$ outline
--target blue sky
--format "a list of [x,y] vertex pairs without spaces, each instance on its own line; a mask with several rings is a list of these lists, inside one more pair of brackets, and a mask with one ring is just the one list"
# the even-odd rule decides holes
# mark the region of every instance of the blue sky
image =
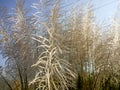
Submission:
[[100,8],[95,10],[95,14],[97,18],[98,21],[104,21],[106,23],[110,23],[108,22],[112,19],[109,18],[115,17],[114,16],[118,7],[120,3],[120,0],[93,0],[93,2],[95,6],[96,7],[100,7]]
[[[90,1],[91,1],[94,6],[95,9],[96,7],[95,12],[95,13],[97,20],[97,22],[102,22],[103,20],[105,24],[108,24],[110,20],[110,18],[114,16],[116,10],[120,2],[120,0],[89,0]],[[11,12],[12,8],[16,7],[15,6],[15,0],[0,0],[0,5],[1,5],[8,8],[9,12]],[[87,2],[88,0],[65,0],[65,2],[63,6],[68,5],[72,3],[73,3],[73,6],[75,4],[79,4],[80,1],[83,2]],[[30,8],[30,7],[32,4],[33,3],[37,1],[38,0],[26,0],[25,7]],[[0,65],[3,65],[4,62],[2,61],[4,61],[1,55],[0,56]],[[72,5],[69,6],[68,7],[68,8],[72,7],[70,6]]]
[[[96,16],[98,21],[103,21],[107,20],[105,21],[109,20],[109,18],[113,16],[118,5],[119,5],[120,1],[120,0],[64,0],[66,5],[70,4],[68,3],[72,3],[74,4],[72,5],[77,4],[80,2],[84,2],[91,1],[94,6],[94,8],[98,8],[95,10],[95,12]],[[9,10],[9,11],[13,10],[12,9],[10,9],[15,7],[15,0],[0,0],[0,5],[7,7]],[[30,8],[30,7],[32,4],[33,3],[39,1],[37,0],[25,0],[26,4],[25,2],[25,7]],[[98,9],[99,6],[101,8]],[[70,7],[73,5],[69,6]]]

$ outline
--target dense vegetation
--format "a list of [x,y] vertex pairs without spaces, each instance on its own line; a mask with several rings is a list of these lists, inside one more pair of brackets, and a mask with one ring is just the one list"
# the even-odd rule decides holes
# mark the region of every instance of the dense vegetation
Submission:
[[[16,1],[16,7],[13,14],[9,15],[6,9],[0,6],[0,45],[1,53],[6,60],[4,68],[0,66],[0,90],[120,90],[120,69],[119,67],[120,63],[119,58],[120,60],[120,34],[119,30],[120,26],[120,18],[116,15],[109,27],[104,28],[95,21],[95,16],[93,7],[89,2],[85,7],[81,5],[70,10],[71,13],[69,15],[65,15],[61,7],[62,3],[62,0],[41,0],[37,3],[33,4],[33,14],[29,13],[27,9],[24,8],[24,1]],[[102,32],[106,30],[106,34]]]

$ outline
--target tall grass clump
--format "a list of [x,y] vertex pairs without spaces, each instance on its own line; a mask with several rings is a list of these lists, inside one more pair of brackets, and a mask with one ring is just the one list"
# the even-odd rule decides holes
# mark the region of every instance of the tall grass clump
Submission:
[[33,34],[32,39],[37,41],[41,44],[37,47],[40,48],[41,48],[42,52],[40,54],[36,63],[31,66],[37,68],[35,77],[31,83],[35,83],[39,86],[36,87],[41,90],[68,90],[70,88],[75,88],[74,82],[73,82],[76,76],[74,72],[71,69],[70,65],[67,61],[62,58],[60,58],[60,56],[62,53],[62,51],[59,45],[58,36],[60,36],[57,30],[58,30],[59,25],[58,24],[57,17],[58,19],[58,1],[57,1],[54,6],[51,12],[51,17],[49,17],[49,19],[48,23],[44,22],[39,24],[43,25],[44,29],[47,31],[47,35],[46,37],[41,35],[34,35]]
[[[1,74],[0,78],[4,81],[10,90],[120,90],[120,68],[119,70],[120,63],[119,58],[120,60],[120,34],[119,30],[120,26],[119,24],[120,22],[119,13],[116,14],[111,23],[109,27],[104,28],[97,23],[95,19],[96,19],[94,12],[94,8],[92,4],[88,3],[85,5],[76,6],[70,9],[69,14],[64,15],[62,6],[63,0],[40,0],[32,5],[34,9],[32,15],[26,13],[28,12],[24,7],[24,2],[18,1],[14,13],[14,14],[9,17],[0,19],[0,35],[3,37],[0,37],[0,45],[2,55],[7,58],[6,65],[4,70],[5,74]],[[106,29],[108,31],[103,34]],[[8,21],[10,22],[8,25]]]
[[[57,90],[64,90],[68,89],[73,90],[101,90],[118,89],[119,87],[119,70],[117,67],[118,63],[114,63],[119,60],[115,59],[119,56],[116,56],[118,52],[118,36],[115,35],[118,33],[112,35],[109,33],[105,34],[108,36],[104,37],[102,34],[100,26],[95,22],[95,17],[93,9],[93,7],[89,2],[85,7],[83,6],[71,9],[71,13],[69,18],[68,16],[64,21],[66,23],[61,23],[61,20],[59,20],[60,16],[59,7],[58,2],[53,4],[52,11],[44,22],[40,22],[41,26],[43,26],[41,30],[45,30],[46,34],[33,35],[32,39],[35,40],[40,43],[38,47],[39,49],[40,47],[42,51],[39,57],[38,56],[38,61],[32,67],[36,67],[40,70],[36,71],[36,76],[31,83],[37,83],[37,87],[40,89]],[[114,30],[113,25],[109,28],[106,28],[110,31],[113,27]],[[39,28],[37,32],[40,32],[41,28],[39,31]],[[73,72],[74,70],[75,74]]]
[[[116,77],[118,73],[119,69],[117,68],[119,64],[117,59],[119,56],[115,56],[118,54],[118,50],[117,52],[116,49],[118,46],[118,32],[111,30],[114,32],[116,32],[116,34],[110,33],[112,34],[111,36],[109,32],[106,37],[103,37],[102,32],[102,31],[99,26],[99,25],[96,24],[94,14],[93,8],[91,4],[89,3],[88,2],[86,10],[85,8],[79,8],[81,9],[76,8],[72,10],[71,17],[68,19],[67,24],[67,31],[64,33],[68,34],[66,36],[66,40],[65,44],[68,49],[68,52],[70,52],[64,55],[68,56],[67,59],[73,66],[72,66],[73,68],[72,69],[78,74],[77,86],[78,90],[100,90],[98,89],[102,90],[102,88],[101,84],[106,82],[107,80],[106,78],[112,75],[114,78],[115,79],[111,78],[110,81],[108,79],[109,85],[104,87],[114,87],[112,88],[119,86],[118,81],[115,80],[119,80],[118,77]],[[111,28],[107,28],[108,32],[109,31],[113,28],[109,27]],[[111,80],[115,81],[114,85],[113,82],[111,85]],[[114,58],[116,57],[116,59]],[[116,71],[117,69],[118,71]]]

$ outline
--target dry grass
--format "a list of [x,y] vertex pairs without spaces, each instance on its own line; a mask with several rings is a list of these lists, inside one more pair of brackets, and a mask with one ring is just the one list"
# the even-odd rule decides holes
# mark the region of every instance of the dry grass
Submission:
[[36,73],[36,75],[34,79],[31,83],[37,83],[38,85],[37,89],[38,88],[42,90],[67,90],[71,87],[72,88],[74,88],[74,82],[73,82],[76,76],[75,75],[71,69],[70,65],[67,61],[62,58],[60,58],[60,54],[62,54],[62,51],[57,40],[58,40],[57,37],[58,36],[57,29],[58,26],[57,25],[58,8],[58,4],[56,4],[53,9],[52,12],[52,18],[51,16],[49,26],[45,23],[41,24],[46,28],[48,35],[47,33],[47,38],[45,37],[34,35],[33,35],[32,39],[38,41],[40,43],[42,43],[37,47],[42,48],[43,52],[42,51],[40,55],[39,54],[38,61],[34,64],[31,66],[35,67],[39,68],[38,69]]
[[[36,13],[32,15],[32,18],[25,16],[26,12],[23,8],[22,10],[23,5],[22,3],[18,4],[16,10],[14,18],[14,23],[12,24],[10,29],[12,33],[7,32],[6,26],[0,26],[0,33],[3,37],[1,40],[2,50],[2,54],[8,58],[8,63],[6,63],[8,68],[12,71],[16,71],[22,76],[20,81],[20,79],[15,77],[19,74],[8,72],[17,80],[11,79],[11,82],[18,82],[20,88],[25,90],[29,90],[33,83],[34,89],[32,90],[91,90],[120,90],[120,71],[119,67],[120,63],[119,60],[120,50],[119,19],[115,18],[108,29],[108,34],[107,32],[105,37],[103,34],[101,31],[104,31],[104,28],[103,28],[95,22],[95,17],[92,5],[89,2],[86,7],[87,8],[82,7],[78,8],[78,7],[71,9],[71,13],[70,17],[65,18],[64,22],[60,19],[63,19],[60,6],[60,0],[56,1],[49,2],[45,1],[38,4],[34,4],[33,8],[36,8]],[[26,83],[27,89],[21,87]],[[50,9],[47,13],[41,12],[48,9]],[[40,15],[41,13],[46,16],[41,17]],[[3,20],[0,20],[2,24],[5,23]],[[30,82],[30,86],[28,86],[28,82]],[[32,68],[30,67],[33,63]],[[27,83],[25,82],[27,78]],[[12,83],[9,84],[12,86]]]

